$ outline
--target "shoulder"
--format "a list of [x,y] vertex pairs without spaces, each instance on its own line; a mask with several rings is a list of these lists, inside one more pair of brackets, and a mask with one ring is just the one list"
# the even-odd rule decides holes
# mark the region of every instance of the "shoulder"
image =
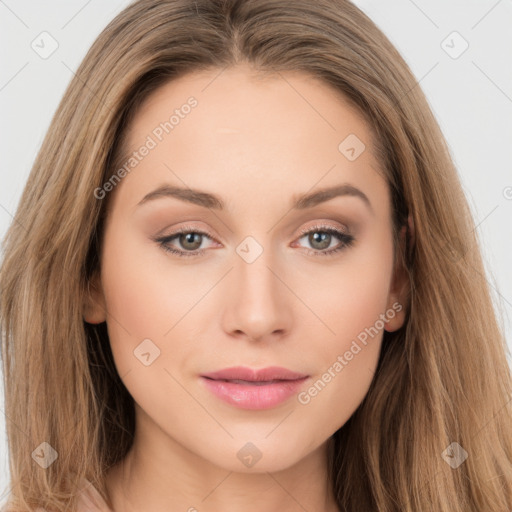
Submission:
[[[76,512],[113,512],[108,506],[99,492],[87,479],[83,479],[78,497]],[[5,504],[0,508],[0,512],[13,512],[12,508],[9,508],[9,504]],[[44,508],[39,508],[34,511],[37,512],[46,512]]]
[[82,485],[77,504],[77,512],[114,512],[109,507],[99,492],[92,484],[92,483],[84,479]]

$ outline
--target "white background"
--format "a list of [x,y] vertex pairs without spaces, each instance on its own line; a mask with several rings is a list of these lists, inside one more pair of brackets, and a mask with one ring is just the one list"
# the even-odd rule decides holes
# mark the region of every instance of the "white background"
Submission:
[[[386,34],[402,54],[420,83],[448,141],[476,221],[488,270],[488,276],[511,349],[512,345],[512,271],[510,266],[512,201],[512,0],[355,0],[356,4],[366,12]],[[0,236],[3,237],[11,221],[34,159],[62,94],[90,45],[110,20],[127,5],[127,1],[48,0],[44,2],[17,0],[0,0],[0,47],[1,55],[0,80]],[[5,435],[5,418],[2,407],[0,414],[0,494],[7,490],[8,474]],[[59,43],[56,51],[46,59],[41,58],[30,46],[45,30]],[[470,46],[455,60],[441,46],[452,46],[451,52],[459,52],[464,42],[455,36],[447,37],[456,30]],[[26,446],[28,456],[35,447]]]

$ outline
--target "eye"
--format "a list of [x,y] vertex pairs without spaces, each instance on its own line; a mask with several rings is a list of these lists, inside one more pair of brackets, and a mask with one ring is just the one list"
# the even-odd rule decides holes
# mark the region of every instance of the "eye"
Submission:
[[[212,239],[209,233],[187,226],[186,226],[179,229],[170,235],[156,239],[160,246],[166,251],[177,255],[181,257],[186,257],[195,256],[204,253],[205,249],[200,249],[203,241],[204,237]],[[186,250],[177,249],[170,244],[175,240]]]
[[[353,236],[339,229],[334,228],[330,226],[318,225],[319,226],[308,227],[301,232],[301,237],[299,240],[306,238],[308,243],[312,246],[313,250],[307,250],[308,255],[319,256],[317,255],[326,256],[333,255],[346,248],[350,247],[355,240]],[[337,237],[339,243],[333,247],[331,244]]]

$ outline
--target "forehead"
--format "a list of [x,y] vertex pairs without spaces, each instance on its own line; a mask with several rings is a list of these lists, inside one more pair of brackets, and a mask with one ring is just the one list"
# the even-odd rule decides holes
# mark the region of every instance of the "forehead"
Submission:
[[151,147],[137,162],[121,186],[130,192],[132,202],[140,199],[147,183],[154,185],[168,182],[197,188],[238,192],[250,188],[253,197],[269,197],[288,189],[293,193],[301,193],[317,184],[322,187],[353,180],[362,185],[382,175],[381,164],[374,155],[375,134],[364,118],[338,91],[314,77],[300,72],[258,73],[242,65],[234,68],[196,71],[170,81],[149,95],[140,107],[127,129],[125,163],[134,152],[146,145]]
[[[170,81],[151,93],[143,102],[127,130],[129,146],[133,146],[136,141],[154,127],[167,120],[175,113],[182,119],[180,108],[186,107],[187,101],[192,97],[197,101],[199,108],[193,108],[194,130],[201,124],[204,128],[215,128],[216,133],[232,133],[242,130],[248,134],[256,127],[261,138],[266,134],[259,131],[263,122],[270,128],[279,122],[286,131],[281,134],[284,138],[308,127],[322,131],[341,132],[348,127],[355,131],[370,144],[374,142],[373,131],[361,114],[341,92],[315,77],[299,71],[291,71],[271,73],[254,70],[246,65],[240,65],[231,68],[198,70]],[[291,123],[300,117],[303,121],[298,124]],[[186,123],[182,123],[181,131],[186,130]],[[219,110],[224,114],[219,117]]]

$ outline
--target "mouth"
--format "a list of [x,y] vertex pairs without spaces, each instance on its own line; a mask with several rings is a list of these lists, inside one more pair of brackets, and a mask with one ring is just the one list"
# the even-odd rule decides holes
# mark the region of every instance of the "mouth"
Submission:
[[255,410],[269,409],[277,406],[288,400],[291,396],[297,393],[309,376],[278,367],[272,367],[258,370],[242,367],[237,367],[201,375],[201,380],[207,389],[220,399],[229,404],[242,409]]

